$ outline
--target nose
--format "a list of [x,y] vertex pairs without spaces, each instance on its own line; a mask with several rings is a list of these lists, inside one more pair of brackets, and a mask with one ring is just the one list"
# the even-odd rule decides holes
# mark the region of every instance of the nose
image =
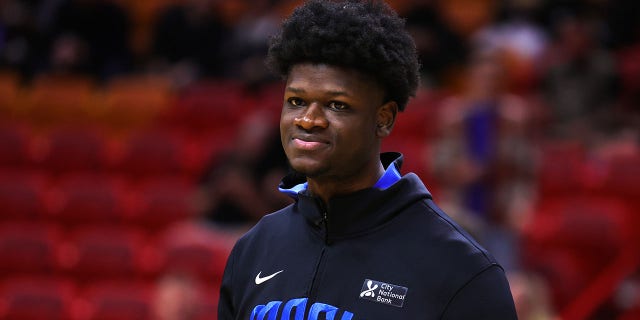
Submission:
[[311,103],[304,111],[304,112],[294,118],[294,124],[299,127],[303,129],[308,131],[317,128],[328,128],[328,121],[324,113],[322,106],[317,103]]

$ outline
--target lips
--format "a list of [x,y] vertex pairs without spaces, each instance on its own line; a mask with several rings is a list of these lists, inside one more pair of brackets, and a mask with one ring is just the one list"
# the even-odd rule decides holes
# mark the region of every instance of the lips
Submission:
[[303,136],[293,136],[292,141],[293,146],[297,149],[304,150],[310,150],[308,151],[317,150],[326,147],[329,143],[325,140],[315,136],[305,135]]

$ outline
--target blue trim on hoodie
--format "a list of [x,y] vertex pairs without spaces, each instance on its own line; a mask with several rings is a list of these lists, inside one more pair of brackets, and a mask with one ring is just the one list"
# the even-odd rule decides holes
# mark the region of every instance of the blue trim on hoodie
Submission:
[[[391,163],[387,168],[384,173],[374,185],[373,188],[384,190],[390,187],[395,183],[401,179],[400,173],[394,163]],[[279,187],[279,191],[291,197],[296,198],[299,193],[307,190],[308,186],[308,182],[304,182],[293,187],[289,189],[286,189]]]

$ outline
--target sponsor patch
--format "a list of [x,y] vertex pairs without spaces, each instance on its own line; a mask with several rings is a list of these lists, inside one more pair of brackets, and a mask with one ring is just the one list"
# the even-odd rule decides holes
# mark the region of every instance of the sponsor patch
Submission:
[[397,307],[402,307],[408,290],[408,288],[396,285],[368,279],[365,279],[360,294],[360,298],[372,301]]

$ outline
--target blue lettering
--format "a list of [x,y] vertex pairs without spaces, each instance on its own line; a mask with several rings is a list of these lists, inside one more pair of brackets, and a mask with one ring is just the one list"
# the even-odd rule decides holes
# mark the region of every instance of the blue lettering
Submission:
[[325,312],[326,314],[326,319],[329,320],[333,320],[337,312],[337,308],[333,306],[321,303],[315,303],[311,306],[310,313],[308,319],[309,320],[317,320],[320,313]]
[[256,320],[257,318],[257,314],[266,306],[264,305],[258,305],[256,306],[255,306],[251,313],[250,320]]
[[254,308],[250,317],[251,320],[276,320],[277,314],[279,307],[282,303],[281,301],[272,301],[266,305],[259,305]]
[[[307,298],[300,298],[298,299],[293,299],[287,302],[284,307],[282,315],[280,320],[288,320],[292,319],[297,320],[304,320],[304,315],[306,308]],[[291,319],[291,313],[293,308],[295,308],[295,316]]]
[[[345,311],[340,319],[335,319],[338,309],[337,307],[322,303],[315,303],[310,307],[308,317],[305,318],[305,314],[308,298],[296,298],[288,301],[282,309],[282,313],[280,320],[318,320],[319,316],[324,312],[326,320],[351,320],[355,314]],[[272,301],[264,305],[257,305],[252,311],[250,318],[250,320],[277,320],[276,318],[279,310],[282,305],[282,301]]]

